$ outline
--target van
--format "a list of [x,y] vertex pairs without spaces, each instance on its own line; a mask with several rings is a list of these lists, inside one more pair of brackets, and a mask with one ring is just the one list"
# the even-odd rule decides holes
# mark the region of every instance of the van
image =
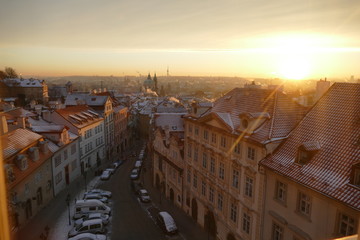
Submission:
[[93,199],[89,200],[80,200],[76,201],[75,206],[74,220],[75,219],[77,219],[87,215],[87,214],[96,212],[101,213],[108,214],[106,215],[111,215],[111,208],[106,205],[99,200]]
[[164,212],[159,212],[158,216],[157,217],[157,221],[158,223],[165,233],[172,234],[174,234],[178,232],[178,230],[174,220],[169,213],[162,211]]
[[68,235],[68,237],[72,237],[77,235],[81,233],[85,233],[102,234],[106,233],[106,230],[104,225],[103,224],[102,219],[91,219],[93,220],[88,220],[83,222],[77,226],[72,228],[69,232]]
[[135,166],[133,167],[137,168],[140,168],[142,165],[142,161],[139,160],[135,162]]

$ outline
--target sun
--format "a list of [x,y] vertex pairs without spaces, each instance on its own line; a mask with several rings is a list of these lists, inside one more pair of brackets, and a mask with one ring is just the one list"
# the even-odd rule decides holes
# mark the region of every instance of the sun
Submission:
[[307,77],[309,77],[310,71],[310,61],[305,57],[295,55],[293,56],[289,56],[279,62],[278,71],[281,77],[291,80],[301,80]]

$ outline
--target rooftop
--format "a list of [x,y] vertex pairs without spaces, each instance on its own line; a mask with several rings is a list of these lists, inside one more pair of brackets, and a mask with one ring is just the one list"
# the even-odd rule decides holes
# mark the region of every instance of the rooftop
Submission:
[[[294,181],[334,199],[340,201],[353,208],[360,210],[360,188],[355,186],[350,183],[350,176],[353,165],[360,163],[360,109],[359,105],[360,99],[360,84],[342,83],[335,83],[313,107],[290,135],[277,150],[262,161],[261,164],[275,172],[285,176]],[[302,165],[295,163],[297,156],[299,147],[308,151],[312,151],[315,153],[308,162]]]

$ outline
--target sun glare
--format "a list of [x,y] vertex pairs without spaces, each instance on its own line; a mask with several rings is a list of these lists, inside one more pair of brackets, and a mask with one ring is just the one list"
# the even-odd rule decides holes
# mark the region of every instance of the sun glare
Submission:
[[270,38],[267,43],[270,47],[271,51],[274,55],[274,59],[276,67],[276,71],[279,75],[279,77],[284,78],[291,80],[300,80],[309,77],[312,73],[312,61],[316,58],[316,54],[320,48],[331,43],[331,39],[319,36],[309,35],[303,34],[305,35],[287,35]]

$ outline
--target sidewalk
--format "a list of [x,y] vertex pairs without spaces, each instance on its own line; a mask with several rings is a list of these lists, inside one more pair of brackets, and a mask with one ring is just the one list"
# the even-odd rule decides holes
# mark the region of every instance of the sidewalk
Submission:
[[168,199],[163,195],[161,198],[161,205],[160,202],[160,192],[152,183],[152,170],[150,156],[147,156],[147,158],[144,162],[144,166],[146,167],[146,172],[142,171],[143,176],[139,179],[144,179],[144,186],[148,191],[154,206],[155,206],[161,211],[166,211],[170,213],[174,218],[178,226],[179,230],[179,235],[184,239],[193,240],[191,239],[202,240],[206,240],[213,239],[192,217],[188,215],[180,208],[175,205]]
[[[41,235],[42,234],[46,235],[45,229],[47,225],[49,228],[49,237],[46,239],[51,239],[55,240],[62,239],[66,239],[68,231],[67,229],[72,227],[68,225],[68,210],[66,200],[67,195],[70,194],[70,212],[73,213],[75,199],[82,199],[83,194],[85,191],[85,182],[83,176],[79,176],[79,177],[67,186],[67,188],[62,191],[50,201],[48,205],[43,208],[37,215],[28,222],[27,225],[20,229],[16,234],[15,240],[39,240]],[[87,173],[87,190],[94,188],[97,184],[99,177],[94,176],[94,172],[93,170]],[[70,217],[72,218],[72,213]]]

